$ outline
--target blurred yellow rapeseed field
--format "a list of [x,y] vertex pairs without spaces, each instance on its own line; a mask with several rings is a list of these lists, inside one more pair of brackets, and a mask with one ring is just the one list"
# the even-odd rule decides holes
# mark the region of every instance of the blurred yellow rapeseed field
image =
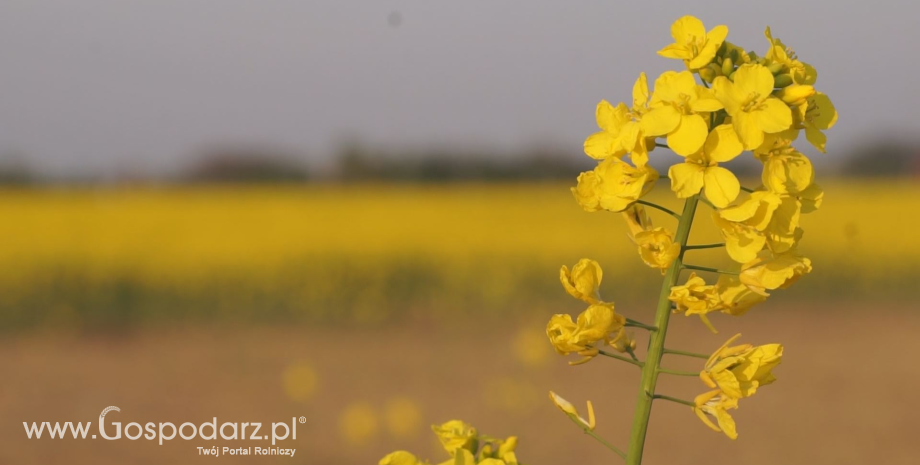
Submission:
[[[656,271],[644,268],[624,236],[626,228],[617,213],[584,213],[567,193],[568,183],[524,183],[520,184],[234,186],[4,189],[0,194],[0,306],[10,323],[34,323],[89,314],[128,319],[143,315],[170,315],[182,312],[319,320],[343,316],[379,320],[391,313],[436,307],[476,310],[520,306],[561,295],[556,283],[558,267],[590,255],[604,265],[606,294],[626,298],[659,281]],[[920,271],[920,246],[910,232],[918,226],[915,213],[920,205],[920,186],[905,180],[841,181],[823,183],[826,193],[821,215],[802,218],[807,232],[800,249],[814,261],[813,285],[806,288],[824,295],[893,294]],[[647,200],[675,207],[667,186],[662,182]],[[714,227],[690,239],[696,243],[720,241]],[[694,260],[715,260],[720,254],[696,250]],[[655,211],[654,221],[668,225],[673,220]],[[697,215],[710,215],[705,207]]]

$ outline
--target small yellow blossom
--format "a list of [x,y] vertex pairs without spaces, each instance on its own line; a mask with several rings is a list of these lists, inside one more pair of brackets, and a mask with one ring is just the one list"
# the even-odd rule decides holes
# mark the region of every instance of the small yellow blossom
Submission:
[[728,27],[719,24],[707,33],[703,24],[699,19],[689,15],[680,18],[671,25],[671,34],[675,42],[660,50],[658,54],[666,58],[683,59],[688,69],[695,70],[708,65],[713,59],[728,34]]
[[734,260],[741,263],[745,263],[753,260],[766,244],[766,236],[764,232],[771,223],[774,213],[783,201],[778,195],[765,191],[755,191],[744,201],[738,204],[712,213],[713,220],[718,227],[724,239],[728,255]]
[[688,71],[677,72],[667,71],[657,78],[649,106],[651,110],[642,118],[642,129],[647,136],[667,136],[667,144],[676,154],[688,156],[700,150],[706,140],[709,129],[707,121],[701,114],[721,110],[723,105],[710,90],[697,84],[693,75]]
[[691,273],[684,285],[674,286],[670,289],[669,300],[675,304],[675,312],[679,313],[683,313],[688,316],[693,314],[698,315],[704,324],[713,332],[717,332],[708,319],[707,314],[720,308],[720,300],[715,286],[706,284],[704,280],[695,273]]
[[573,194],[580,206],[588,212],[603,210],[618,212],[623,211],[642,196],[652,189],[659,176],[657,172],[649,166],[634,167],[617,158],[608,158],[600,163],[593,171],[584,172],[579,175],[577,187],[572,188]]
[[823,153],[826,153],[826,145],[827,137],[822,131],[830,129],[835,125],[838,118],[837,112],[833,104],[827,95],[817,91],[814,95],[807,99],[805,103],[798,106],[795,112],[793,112],[795,129],[805,129],[806,138],[813,146]]
[[578,316],[577,321],[573,322],[571,316],[567,314],[559,314],[553,315],[547,325],[546,332],[551,343],[557,352],[562,355],[577,353],[585,358],[572,364],[585,363],[598,354],[598,349],[594,347],[597,343],[613,341],[611,334],[618,333],[625,325],[626,319],[614,311],[613,304],[605,303],[592,305]]
[[713,90],[715,95],[723,104],[727,113],[732,117],[732,124],[746,150],[758,148],[763,143],[765,134],[780,132],[790,128],[793,122],[791,109],[780,99],[771,95],[774,87],[774,76],[764,65],[746,64],[739,67],[733,74],[733,82],[723,76],[717,77],[713,82]]
[[790,74],[794,82],[800,84],[811,85],[815,83],[817,78],[817,71],[809,64],[799,61],[794,51],[787,47],[780,39],[775,39],[772,35],[771,30],[768,26],[765,30],[765,35],[770,43],[770,47],[764,58],[767,64],[777,63],[783,65],[782,74]]
[[559,278],[562,284],[568,294],[587,303],[592,304],[600,302],[599,288],[603,274],[601,267],[596,261],[589,259],[581,259],[570,271],[567,266],[563,265],[560,270]]
[[432,425],[432,429],[437,436],[445,450],[453,456],[460,450],[466,450],[474,453],[478,447],[478,434],[476,429],[470,425],[460,420],[451,420],[440,425]]
[[721,275],[717,283],[716,288],[720,302],[720,311],[731,315],[738,316],[742,315],[755,305],[765,301],[766,297],[751,290],[747,286],[742,283],[738,277],[726,275]]
[[650,267],[660,269],[663,274],[680,253],[680,245],[673,241],[673,233],[662,227],[657,227],[650,230],[640,232],[635,235],[635,242],[638,247],[640,258]]
[[580,424],[586,429],[590,431],[594,430],[596,426],[596,421],[593,406],[591,401],[587,401],[588,419],[586,420],[580,416],[575,407],[568,401],[551,391],[550,391],[549,396],[553,403],[568,416]]
[[646,138],[641,130],[641,119],[648,109],[649,92],[645,73],[641,73],[633,88],[633,107],[628,107],[622,102],[615,107],[604,99],[596,106],[596,121],[601,130],[593,134],[586,139],[584,145],[585,153],[590,157],[601,160],[613,157],[620,158],[629,152],[632,160],[637,166],[645,165],[648,160],[648,151]]
[[716,207],[723,208],[736,199],[740,191],[740,183],[732,172],[718,165],[719,162],[727,162],[738,156],[744,150],[731,124],[722,124],[709,133],[700,151],[686,158],[684,163],[672,165],[668,172],[672,189],[679,198],[687,198],[697,194],[703,189],[706,196]]
[[746,344],[730,347],[731,343],[738,339],[741,335],[737,334],[716,350],[708,360],[700,376],[703,381],[708,387],[720,389],[724,395],[738,399],[752,396],[760,386],[764,386],[772,383],[776,380],[771,370],[781,363],[784,347],[780,344],[769,344],[757,346]]
[[812,271],[811,261],[807,258],[799,255],[793,250],[780,254],[774,254],[770,251],[764,250],[753,260],[743,265],[740,275],[741,281],[754,291],[762,295],[768,295],[767,290],[774,290],[780,288],[788,288],[802,276]]
[[[705,425],[717,432],[722,432],[731,439],[737,439],[736,425],[733,419],[727,411],[738,408],[738,399],[726,396],[719,390],[717,389],[700,395],[695,398],[693,410]],[[710,417],[716,418],[718,425],[713,423]]]

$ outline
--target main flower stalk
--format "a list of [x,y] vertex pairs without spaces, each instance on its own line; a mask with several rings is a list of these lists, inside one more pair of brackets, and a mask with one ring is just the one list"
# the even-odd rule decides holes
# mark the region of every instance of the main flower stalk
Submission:
[[664,279],[659,296],[654,325],[658,330],[650,332],[649,344],[645,363],[642,369],[640,385],[627,456],[627,465],[637,465],[641,464],[644,445],[648,428],[653,400],[662,356],[663,355],[668,324],[671,313],[671,303],[668,298],[672,287],[676,285],[681,271],[683,258],[699,198],[698,194],[688,198],[685,202],[675,236],[675,242],[680,245],[680,253],[667,270]]

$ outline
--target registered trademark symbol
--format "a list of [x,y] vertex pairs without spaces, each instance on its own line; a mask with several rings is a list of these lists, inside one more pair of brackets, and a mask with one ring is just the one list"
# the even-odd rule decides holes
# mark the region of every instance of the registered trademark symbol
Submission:
[[300,418],[299,416],[299,421],[301,424],[305,424],[306,422],[306,418],[305,416],[301,416]]

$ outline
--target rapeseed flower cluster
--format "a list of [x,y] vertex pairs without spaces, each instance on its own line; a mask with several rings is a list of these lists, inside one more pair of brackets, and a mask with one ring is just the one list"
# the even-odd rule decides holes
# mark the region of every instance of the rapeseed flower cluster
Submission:
[[[707,31],[699,19],[685,15],[671,26],[672,43],[658,52],[663,57],[682,60],[686,69],[661,73],[650,89],[647,75],[641,72],[632,89],[632,102],[614,105],[603,99],[594,111],[599,130],[585,139],[584,152],[599,161],[595,169],[580,174],[572,192],[578,204],[587,212],[608,211],[622,213],[630,237],[645,265],[660,270],[665,279],[653,326],[625,318],[600,296],[602,269],[596,261],[582,258],[571,270],[563,266],[559,275],[566,292],[590,305],[574,322],[568,314],[553,315],[547,326],[547,337],[560,355],[576,353],[584,357],[572,364],[584,363],[601,354],[640,366],[642,378],[628,451],[622,451],[596,436],[593,405],[588,402],[588,420],[580,416],[574,406],[551,391],[551,400],[583,430],[632,464],[640,463],[653,400],[663,399],[688,405],[705,424],[735,440],[738,432],[729,411],[775,379],[771,370],[780,363],[783,350],[781,344],[731,346],[738,334],[709,356],[665,348],[665,333],[670,313],[696,315],[715,333],[708,315],[715,312],[738,316],[765,301],[774,290],[788,287],[812,270],[811,261],[796,250],[804,234],[800,217],[820,208],[824,191],[815,183],[812,162],[794,146],[800,134],[820,152],[826,152],[826,130],[834,126],[838,115],[829,98],[815,88],[818,72],[766,29],[767,48],[763,56],[726,41],[729,29],[722,24]],[[710,390],[691,401],[654,393],[659,374],[694,376],[698,373],[669,370],[660,366],[664,354],[708,358],[699,376]],[[661,176],[648,162],[655,148],[666,148],[678,158],[666,174],[675,197],[686,200],[681,214],[643,199]],[[711,218],[724,239],[724,243],[692,245],[687,243],[698,201],[711,207]],[[747,151],[763,165],[760,187],[745,188],[726,165]],[[685,251],[722,247],[737,266],[727,270],[683,263]],[[634,353],[636,342],[625,333],[626,326],[648,330],[649,340],[645,361]],[[679,220],[675,230],[654,225],[646,208],[655,208]],[[630,355],[626,357],[598,349],[603,343]],[[708,282],[703,273],[713,273],[719,278]],[[691,270],[681,285],[681,272]]]

